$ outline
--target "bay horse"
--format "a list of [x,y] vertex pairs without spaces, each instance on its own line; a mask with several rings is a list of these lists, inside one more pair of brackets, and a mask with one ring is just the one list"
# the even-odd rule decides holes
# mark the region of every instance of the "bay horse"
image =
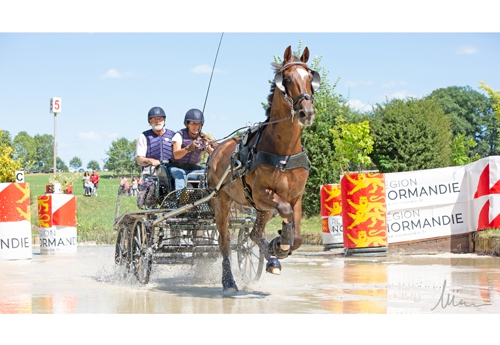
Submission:
[[[266,110],[266,121],[257,124],[240,137],[228,139],[219,144],[211,154],[207,164],[207,181],[209,189],[213,189],[219,182],[227,168],[237,159],[243,167],[227,176],[216,196],[211,200],[215,213],[215,220],[219,235],[219,248],[222,255],[222,280],[223,290],[238,291],[231,269],[230,260],[231,255],[229,225],[230,208],[233,202],[246,207],[256,208],[256,218],[250,237],[256,243],[267,261],[266,271],[273,274],[281,274],[281,265],[279,259],[284,259],[302,244],[300,229],[302,197],[309,174],[310,163],[301,142],[301,131],[303,127],[311,125],[316,114],[313,106],[314,92],[319,89],[320,77],[318,73],[309,69],[306,63],[309,58],[309,50],[306,46],[301,57],[294,56],[290,46],[285,50],[282,64],[271,63],[275,70],[275,76],[268,99],[269,106]],[[270,242],[265,237],[265,227],[276,210],[282,218],[282,229],[277,237]]]

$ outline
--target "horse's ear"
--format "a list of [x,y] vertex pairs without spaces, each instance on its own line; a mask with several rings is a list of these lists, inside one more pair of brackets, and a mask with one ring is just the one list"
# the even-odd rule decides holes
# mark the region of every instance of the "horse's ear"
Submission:
[[284,58],[283,65],[287,64],[286,63],[292,59],[292,53],[291,46],[288,46],[285,51],[284,54]]
[[301,57],[301,61],[304,63],[306,63],[308,61],[309,57],[309,50],[307,46],[304,50],[304,51]]

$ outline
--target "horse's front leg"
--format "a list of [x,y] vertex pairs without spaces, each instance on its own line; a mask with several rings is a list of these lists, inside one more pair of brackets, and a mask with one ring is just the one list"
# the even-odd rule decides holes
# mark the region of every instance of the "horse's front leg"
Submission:
[[[294,223],[295,215],[294,210],[290,204],[275,193],[272,190],[266,189],[266,194],[267,196],[265,202],[269,204],[270,207],[275,207],[283,220],[282,223],[282,228],[279,232],[280,236],[276,237],[269,243],[263,235],[257,243],[258,243],[260,249],[264,254],[267,261],[266,268],[267,272],[279,275],[281,272],[281,265],[279,260],[287,257],[295,240],[294,227]],[[264,225],[259,224],[261,220],[258,213],[256,223],[252,232],[257,232],[259,228],[264,229]],[[272,215],[272,212],[267,212],[270,216],[266,220],[268,221]],[[258,236],[255,234],[253,238],[255,242]],[[298,219],[300,220],[300,211]],[[300,238],[299,245],[300,246],[301,240]]]

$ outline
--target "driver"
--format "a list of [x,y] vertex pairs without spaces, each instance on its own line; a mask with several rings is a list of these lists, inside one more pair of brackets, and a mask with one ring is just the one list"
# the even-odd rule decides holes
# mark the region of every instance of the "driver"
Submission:
[[170,175],[174,178],[175,189],[181,189],[185,187],[186,176],[191,173],[199,173],[198,180],[205,171],[205,169],[199,165],[202,152],[206,151],[210,154],[216,145],[216,141],[208,141],[205,136],[201,131],[204,123],[204,117],[203,112],[197,109],[189,109],[185,115],[184,122],[185,128],[176,132],[173,138],[173,158],[169,166]]
[[152,107],[148,113],[148,122],[151,127],[151,129],[144,131],[138,138],[136,146],[136,160],[137,164],[143,167],[151,165],[151,166],[155,167],[161,164],[161,162],[168,161],[173,157],[172,152],[172,139],[175,134],[173,130],[165,128],[165,122],[166,116],[164,110],[160,107]]

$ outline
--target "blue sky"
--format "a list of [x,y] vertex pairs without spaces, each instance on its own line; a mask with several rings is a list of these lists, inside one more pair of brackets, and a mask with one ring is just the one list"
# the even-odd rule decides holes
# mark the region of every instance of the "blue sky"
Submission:
[[[489,26],[468,24],[460,30],[459,19],[469,13],[474,16],[474,11],[462,10],[448,26],[439,30],[438,16],[430,18],[427,27],[412,16],[419,23],[414,27],[397,26],[392,30],[384,30],[384,14],[369,16],[374,25],[364,20],[366,13],[351,17],[365,23],[354,27],[351,19],[335,20],[329,31],[321,10],[312,11],[309,17],[321,18],[321,25],[296,25],[295,29],[275,25],[279,17],[275,11],[261,17],[259,9],[244,9],[249,13],[238,11],[241,27],[234,19],[216,12],[205,25],[200,25],[200,14],[166,15],[162,11],[163,29],[156,29],[158,15],[150,8],[145,19],[141,10],[135,13],[141,20],[127,21],[133,9],[121,16],[115,11],[112,21],[99,12],[92,21],[86,16],[89,8],[73,11],[69,19],[65,14],[50,11],[37,5],[22,23],[14,16],[0,15],[0,69],[0,129],[9,131],[12,137],[21,131],[35,134],[54,134],[54,116],[48,112],[51,97],[62,97],[62,111],[57,117],[57,154],[67,165],[72,157],[79,156],[85,168],[90,159],[97,160],[101,166],[112,141],[122,137],[134,141],[147,127],[147,111],[154,106],[161,106],[167,112],[167,127],[176,130],[181,129],[185,112],[191,108],[203,109],[212,68],[222,32],[224,33],[205,109],[205,130],[219,139],[248,124],[265,120],[262,104],[270,91],[268,81],[274,76],[270,65],[275,54],[281,56],[288,45],[296,49],[300,39],[310,50],[312,57],[321,56],[321,65],[328,70],[330,83],[340,78],[336,92],[342,94],[356,107],[364,109],[393,97],[424,96],[439,88],[451,86],[469,86],[478,91],[479,82],[483,81],[496,90],[500,89],[500,34]],[[48,18],[52,15],[64,23],[57,27]],[[268,26],[258,26],[259,21],[275,23]],[[37,22],[29,20],[40,10]],[[489,12],[482,9],[487,24]],[[21,12],[21,6],[15,4],[10,6]],[[421,13],[416,9],[415,18]],[[216,8],[217,2],[210,2]]]

